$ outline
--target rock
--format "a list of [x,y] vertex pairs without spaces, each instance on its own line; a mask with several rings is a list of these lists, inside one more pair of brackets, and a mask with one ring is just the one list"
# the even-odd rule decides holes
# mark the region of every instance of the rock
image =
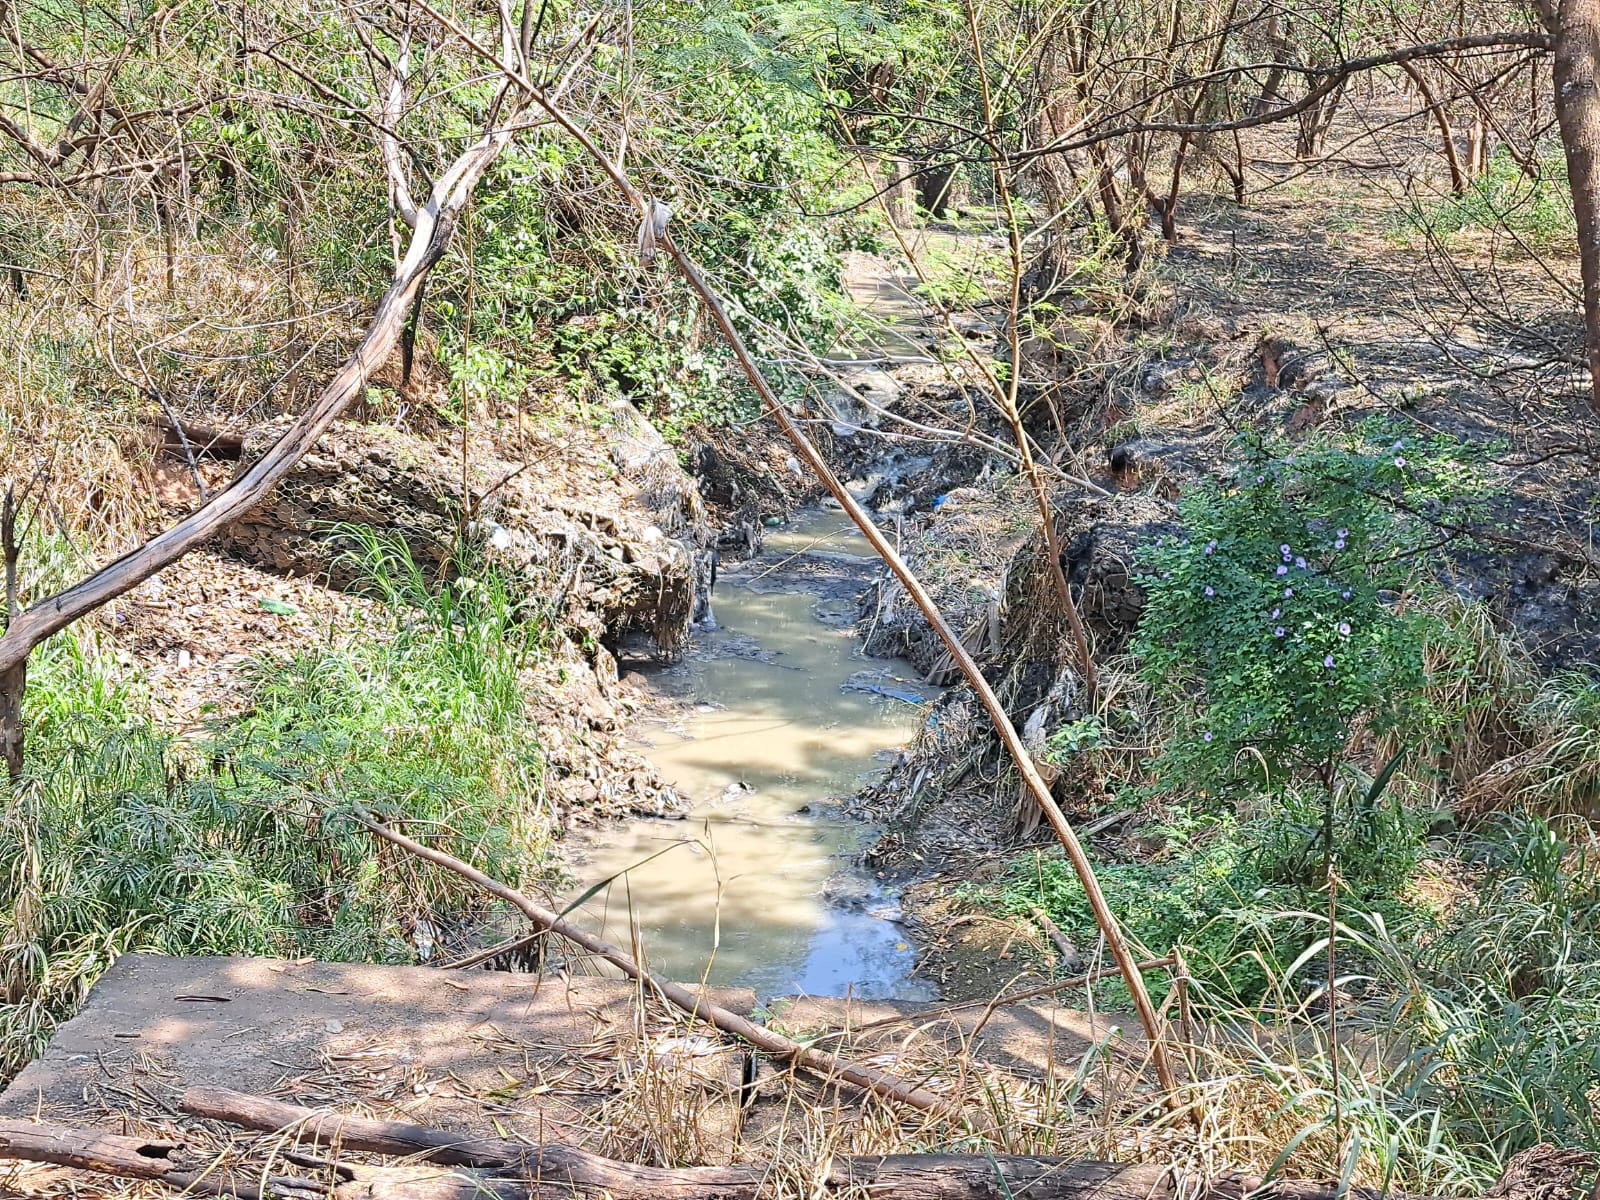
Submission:
[[[454,450],[387,426],[335,425],[263,503],[220,535],[226,550],[277,573],[326,577],[335,587],[348,588],[363,582],[363,567],[345,554],[336,529],[341,525],[366,526],[403,539],[417,565],[436,571],[456,549],[462,510],[479,514],[467,529],[506,572],[523,580],[534,594],[565,597],[568,622],[613,642],[636,630],[649,636],[660,654],[673,655],[684,645],[690,622],[704,606],[711,585],[711,533],[697,490],[652,426],[630,406],[618,410],[610,455],[628,473],[582,490],[545,485],[537,473],[483,451],[469,462],[464,496],[461,463]],[[279,436],[278,426],[258,428],[246,440],[240,469],[252,463]]]
[[1139,388],[1147,397],[1158,398],[1168,396],[1182,379],[1187,369],[1187,364],[1172,363],[1157,361],[1146,364],[1140,375]]

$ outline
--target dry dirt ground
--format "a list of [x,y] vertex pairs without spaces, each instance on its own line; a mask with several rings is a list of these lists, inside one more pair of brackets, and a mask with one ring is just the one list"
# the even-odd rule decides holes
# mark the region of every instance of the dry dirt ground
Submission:
[[[647,762],[626,747],[623,731],[647,697],[618,682],[615,664],[601,642],[612,627],[642,620],[649,637],[649,602],[669,591],[681,611],[685,587],[655,587],[659,580],[684,585],[691,574],[682,547],[703,534],[674,506],[700,504],[665,444],[628,406],[560,426],[518,410],[477,413],[466,432],[470,471],[461,464],[463,432],[421,424],[346,421],[337,426],[262,506],[205,549],[188,555],[95,615],[101,648],[148,685],[161,724],[185,733],[235,716],[250,704],[250,680],[263,666],[308,650],[389,636],[395,617],[355,588],[329,587],[329,574],[344,571],[329,535],[338,523],[357,523],[407,539],[421,564],[449,550],[465,508],[502,518],[511,541],[510,570],[552,580],[543,592],[559,596],[548,619],[559,627],[544,656],[528,668],[525,689],[547,764],[546,778],[556,809],[574,822],[675,810],[681,802]],[[146,463],[143,443],[128,452],[149,484],[144,519],[151,534],[189,512],[202,500],[195,473],[171,452]],[[227,485],[236,463],[201,459],[197,471],[211,492]],[[272,433],[258,428],[236,438],[251,447]],[[672,622],[687,624],[688,612],[674,611]]]
[[[178,1102],[187,1087],[212,1086],[482,1135],[572,1144],[630,1161],[671,1166],[771,1160],[800,1179],[825,1167],[830,1153],[920,1148],[965,1131],[759,1061],[749,1075],[743,1049],[642,998],[634,985],[618,980],[234,958],[181,959],[128,955],[97,984],[81,1014],[60,1028],[48,1049],[0,1095],[0,1115],[186,1142],[201,1163],[229,1148],[262,1157],[289,1149],[295,1134],[253,1136],[180,1114]],[[996,1115],[1009,1109],[1011,1145],[1051,1136],[1052,1070],[1082,1068],[1086,1085],[1071,1101],[1089,1107],[1118,1105],[1144,1066],[1138,1042],[1116,1034],[1125,1021],[1055,1008],[1046,1001],[988,1012],[980,1007],[945,1016],[928,1004],[800,999],[776,1004],[769,1020],[791,1034],[836,1032],[819,1043],[955,1098],[982,1099]],[[0,1159],[0,1194],[47,1197],[160,1196],[160,1187]],[[737,990],[718,990],[711,998],[734,1011],[752,1013],[754,996]]]
[[[1243,433],[1293,442],[1378,417],[1409,438],[1455,437],[1482,451],[1490,498],[1486,513],[1464,518],[1446,509],[1431,571],[1461,595],[1479,600],[1548,668],[1592,665],[1600,656],[1600,553],[1595,546],[1597,421],[1583,370],[1575,253],[1559,229],[1442,231],[1449,201],[1435,127],[1401,95],[1355,93],[1329,136],[1326,161],[1295,162],[1292,124],[1248,134],[1250,192],[1242,207],[1197,169],[1179,211],[1177,244],[1157,247],[1120,312],[1096,309],[1094,298],[1063,298],[1080,330],[1097,321],[1093,345],[1075,348],[1072,373],[1056,380],[1061,414],[1078,428],[1077,459],[1114,497],[1099,500],[1063,484],[1063,536],[1102,655],[1117,653],[1143,602],[1129,577],[1140,543],[1176,529],[1173,499],[1182,489],[1226,467]],[[867,803],[892,829],[872,854],[876,864],[921,876],[906,898],[933,977],[949,996],[982,995],[1028,965],[1047,971],[1052,950],[1040,928],[976,910],[960,889],[979,871],[998,876],[1019,835],[1009,775],[996,764],[981,717],[951,708],[934,713],[920,747]],[[935,513],[918,496],[902,531],[913,563],[998,676],[1011,669],[1006,643],[1037,645],[1013,634],[1013,622],[1030,620],[1010,601],[1029,536],[1012,525],[1020,509],[990,484],[951,491]],[[908,379],[906,404],[930,421],[944,395]],[[924,627],[890,630],[882,651],[913,654]],[[1091,819],[1106,798],[1097,794],[1062,798],[1075,820]],[[885,632],[882,596],[868,605],[863,624],[874,637]],[[923,784],[942,777],[955,781],[947,792]],[[1013,712],[1020,726],[1032,711],[1032,701]],[[999,608],[984,637],[984,607]],[[960,862],[942,874],[928,864]],[[1099,585],[1116,576],[1114,596]]]
[[1596,421],[1583,371],[1575,247],[1564,236],[1467,228],[1448,234],[1438,226],[1447,206],[1435,129],[1422,117],[1402,121],[1408,102],[1380,94],[1349,106],[1329,137],[1330,160],[1312,165],[1293,161],[1287,129],[1260,131],[1252,142],[1255,187],[1242,209],[1230,200],[1197,195],[1180,209],[1180,239],[1155,271],[1172,304],[1167,321],[1133,339],[1145,360],[1133,389],[1107,388],[1106,448],[1130,439],[1133,458],[1147,464],[1146,479],[1168,473],[1177,483],[1222,461],[1237,431],[1248,429],[1295,438],[1376,415],[1408,437],[1448,435],[1488,447],[1490,512],[1448,543],[1439,568],[1447,583],[1489,605],[1547,663],[1593,662],[1600,645],[1600,559],[1593,538],[1600,497],[1595,471]]

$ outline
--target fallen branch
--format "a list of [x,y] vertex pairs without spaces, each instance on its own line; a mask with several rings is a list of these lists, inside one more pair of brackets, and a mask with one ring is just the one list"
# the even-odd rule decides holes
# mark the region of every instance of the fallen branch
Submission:
[[510,1171],[539,1184],[602,1189],[614,1196],[708,1198],[752,1196],[765,1173],[762,1168],[750,1166],[665,1169],[627,1163],[554,1142],[534,1146],[503,1139],[474,1137],[407,1122],[357,1117],[219,1088],[191,1088],[181,1097],[180,1108],[186,1113],[260,1131],[287,1131],[323,1145],[480,1169]]
[[1081,955],[1069,939],[1051,919],[1043,909],[1037,906],[1031,906],[1030,911],[1033,918],[1054,945],[1060,956],[1060,969],[1071,970],[1081,965]]
[[926,1111],[947,1109],[948,1101],[922,1088],[879,1071],[845,1061],[793,1041],[711,1001],[704,993],[667,979],[647,969],[620,948],[579,927],[515,889],[492,878],[452,855],[422,844],[389,827],[358,806],[356,819],[368,830],[420,858],[454,872],[520,910],[534,925],[560,936],[623,971],[626,976],[647,985],[662,998],[694,1018],[701,1019],[775,1057]]
[[[175,1190],[256,1198],[360,1200],[530,1200],[599,1188],[618,1200],[752,1200],[777,1168],[761,1163],[668,1169],[627,1163],[573,1147],[477,1137],[404,1122],[356,1117],[217,1088],[194,1088],[185,1093],[180,1104],[185,1113],[261,1132],[287,1133],[333,1151],[356,1151],[408,1158],[406,1167],[357,1164],[291,1151],[276,1153],[264,1170],[219,1169],[191,1164],[181,1144],[46,1124],[0,1121],[0,1156],[61,1165],[130,1178],[160,1181]],[[877,1200],[984,1200],[1021,1195],[1037,1200],[1340,1200],[1337,1186],[1287,1181],[1256,1188],[1251,1178],[1231,1173],[1212,1179],[1195,1178],[1161,1164],[1118,1164],[1038,1156],[935,1153],[848,1157],[834,1160],[814,1194],[870,1194]],[[321,1180],[270,1173],[278,1161],[332,1173],[333,1187]],[[1397,1194],[1352,1187],[1342,1194],[1354,1200],[1407,1200]]]

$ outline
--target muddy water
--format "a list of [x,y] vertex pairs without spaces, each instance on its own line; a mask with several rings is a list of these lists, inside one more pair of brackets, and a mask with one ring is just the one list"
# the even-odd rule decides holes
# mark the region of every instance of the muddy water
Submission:
[[857,595],[874,562],[869,547],[839,514],[817,512],[770,532],[762,556],[724,571],[713,598],[718,629],[698,634],[695,651],[674,667],[642,671],[655,689],[677,701],[672,717],[639,733],[644,751],[693,805],[688,821],[643,821],[595,832],[579,850],[582,887],[619,877],[583,906],[586,921],[623,946],[631,943],[630,916],[637,924],[652,967],[674,978],[753,987],[761,997],[791,993],[922,998],[928,989],[910,977],[915,954],[900,926],[894,897],[847,865],[865,830],[840,812],[836,801],[856,788],[911,736],[931,695],[907,664],[862,658],[849,628]]

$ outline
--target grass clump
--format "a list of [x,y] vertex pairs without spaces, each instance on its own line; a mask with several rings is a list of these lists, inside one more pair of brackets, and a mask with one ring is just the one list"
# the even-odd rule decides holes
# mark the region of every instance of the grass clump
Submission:
[[1564,160],[1559,150],[1541,157],[1536,177],[1531,177],[1503,148],[1493,155],[1484,174],[1469,181],[1463,191],[1434,201],[1414,200],[1398,219],[1401,233],[1446,236],[1466,231],[1503,232],[1526,244],[1530,250],[1560,250],[1573,244],[1576,229]]
[[0,820],[0,1073],[8,1073],[37,1053],[56,1023],[72,1012],[94,981],[121,953],[309,955],[328,960],[417,961],[484,906],[480,895],[368,835],[347,818],[355,803],[402,821],[407,829],[502,878],[526,883],[546,865],[552,817],[544,802],[539,744],[523,712],[518,676],[542,646],[548,624],[468,547],[453,556],[441,581],[430,581],[401,544],[347,530],[379,605],[376,618],[337,644],[254,665],[245,717],[191,734],[165,732],[151,703],[118,675],[87,632],[69,632],[36,652],[30,692],[30,771]]
[[[1158,851],[1098,864],[1096,875],[1127,932],[1154,957],[1182,951],[1192,976],[1217,994],[1228,994],[1239,1004],[1258,1004],[1273,991],[1273,980],[1326,931],[1311,920],[1290,925],[1274,916],[1324,906],[1321,797],[1304,791],[1285,794],[1269,811],[1245,820],[1230,812],[1178,810],[1141,830],[1141,843],[1160,842]],[[1416,910],[1403,895],[1425,853],[1419,816],[1391,802],[1364,813],[1342,812],[1338,847],[1342,904],[1431,928],[1434,914]],[[1003,907],[1020,917],[1039,906],[1080,946],[1094,945],[1099,931],[1078,877],[1062,857],[1040,853],[1017,863],[1002,890]],[[1105,992],[1105,1002],[1114,1006],[1128,1002],[1118,983]],[[1151,979],[1156,998],[1164,998],[1171,981]]]

